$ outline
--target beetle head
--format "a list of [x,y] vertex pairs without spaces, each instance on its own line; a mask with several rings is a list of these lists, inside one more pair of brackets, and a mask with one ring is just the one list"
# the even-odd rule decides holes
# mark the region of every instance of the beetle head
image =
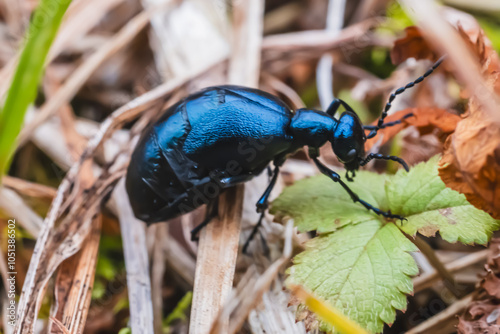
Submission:
[[338,158],[345,166],[346,170],[351,171],[357,170],[359,168],[359,164],[363,159],[365,154],[364,145],[366,138],[362,123],[356,114],[350,111],[345,111],[340,117],[339,122],[333,133],[332,147],[334,152]]

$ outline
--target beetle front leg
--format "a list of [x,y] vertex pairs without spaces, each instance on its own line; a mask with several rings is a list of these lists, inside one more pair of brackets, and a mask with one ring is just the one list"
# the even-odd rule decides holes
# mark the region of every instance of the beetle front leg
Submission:
[[331,102],[331,103],[325,112],[329,115],[333,117],[336,113],[341,104],[343,106],[344,106],[345,109],[354,113],[353,109],[345,102],[343,100],[336,98]]
[[269,197],[276,183],[279,172],[279,167],[275,166],[271,180],[263,195],[261,197],[256,204],[257,212],[261,214],[258,223],[254,227],[250,235],[246,241],[243,247],[243,253],[247,254],[246,253],[248,247],[250,242],[254,237],[262,223],[266,211],[269,205]]
[[191,241],[198,241],[198,234],[201,230],[204,227],[213,219],[218,215],[218,197],[216,200],[208,204],[206,210],[206,216],[204,220],[198,225],[191,230]]
[[377,215],[381,215],[387,218],[392,218],[402,220],[406,219],[399,215],[393,215],[390,211],[386,212],[379,209],[359,198],[359,196],[352,191],[341,179],[340,175],[335,172],[331,170],[320,162],[316,157],[311,157],[320,171],[322,173],[327,176],[335,182],[338,182],[347,192],[350,196],[354,202],[358,202],[363,205],[366,209],[371,210],[377,214]]

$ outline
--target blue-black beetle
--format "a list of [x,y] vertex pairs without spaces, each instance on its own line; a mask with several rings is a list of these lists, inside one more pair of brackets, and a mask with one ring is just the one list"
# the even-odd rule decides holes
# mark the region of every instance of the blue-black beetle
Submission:
[[[328,141],[332,144],[333,151],[346,168],[346,178],[351,181],[356,169],[373,159],[386,159],[399,162],[408,170],[406,163],[398,157],[375,154],[365,155],[364,144],[367,138],[375,136],[378,130],[401,122],[383,123],[394,97],[422,81],[442,62],[441,58],[424,75],[395,91],[390,97],[376,126],[363,126],[356,114],[348,104],[336,98],[325,112],[311,109],[299,109],[294,112],[280,99],[260,90],[237,86],[222,86],[210,87],[187,97],[166,110],[160,119],[148,129],[140,140],[132,156],[126,179],[127,191],[135,216],[149,224],[170,219],[193,210],[203,204],[213,203],[223,189],[251,179],[262,172],[273,161],[274,167],[270,183],[257,203],[257,209],[261,216],[250,237],[254,236],[268,206],[268,198],[276,181],[280,167],[288,156],[304,146],[309,146],[309,155],[321,172],[342,186],[349,194],[353,200],[379,215],[390,218],[403,219],[401,216],[382,211],[359,198],[342,180],[339,174],[329,169],[318,160],[319,148]],[[206,220],[192,232],[192,236],[216,214],[215,210],[210,209]],[[341,105],[346,109],[337,120],[334,115]],[[367,136],[364,130],[371,131]]]

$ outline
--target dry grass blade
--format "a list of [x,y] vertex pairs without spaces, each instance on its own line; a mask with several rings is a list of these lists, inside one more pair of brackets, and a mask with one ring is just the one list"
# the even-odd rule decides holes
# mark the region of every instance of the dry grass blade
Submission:
[[233,8],[233,22],[234,42],[229,67],[228,81],[232,84],[256,87],[259,81],[260,69],[260,51],[262,40],[263,23],[262,19],[264,11],[264,5],[262,0],[256,0],[252,1],[235,1]]
[[4,187],[0,187],[0,208],[9,216],[15,218],[20,225],[32,236],[37,238],[43,225],[43,219],[27,205],[21,197],[14,191]]
[[50,318],[51,322],[51,323],[55,324],[57,328],[58,328],[61,333],[66,334],[71,334],[63,324],[59,320],[54,318]]
[[68,8],[66,20],[62,24],[61,29],[51,48],[48,58],[49,62],[54,59],[69,46],[75,44],[75,41],[78,40],[86,35],[105,18],[113,9],[126,2],[126,0],[83,0],[78,1],[73,1],[72,5]]
[[[332,69],[334,60],[331,54],[325,54],[320,59],[316,71],[318,94],[320,100],[320,104],[323,110],[327,110],[328,106],[334,100],[333,91],[333,73]],[[338,34],[341,30],[344,22],[345,0],[329,0],[327,15],[326,30],[328,31],[333,35]]]
[[[64,137],[65,143],[74,161],[76,161],[86,147],[87,139],[85,138],[76,131],[76,124],[74,112],[70,104],[65,102],[58,110],[58,114],[61,124],[61,132]],[[61,84],[58,80],[54,78],[55,76],[49,67],[46,72],[47,82],[45,85],[45,93],[49,101],[53,99],[54,94],[61,88]]]
[[145,225],[134,217],[125,188],[124,180],[121,180],[113,194],[113,199],[119,209],[118,213],[119,217],[122,236],[127,276],[127,283],[130,308],[130,327],[133,333],[154,333],[153,316],[153,308],[151,296],[151,282],[149,274],[149,262],[146,244]]
[[265,83],[267,85],[273,90],[287,97],[292,104],[294,109],[304,108],[305,104],[295,90],[294,90],[289,86],[274,76],[267,74],[263,73],[262,76]]
[[168,225],[164,224],[158,224],[151,228],[154,236],[154,241],[152,258],[151,281],[152,298],[153,310],[153,314],[155,333],[162,333],[163,330],[162,325],[162,320],[163,316],[162,309],[163,304],[162,287],[166,267],[165,264],[165,253],[163,249],[163,243],[170,243],[168,231]]
[[174,239],[170,238],[167,242],[162,242],[167,261],[172,269],[181,276],[181,277],[191,288],[194,284],[194,281],[196,266],[195,262],[182,245]]
[[15,36],[20,36],[23,30],[28,24],[29,19],[28,16],[29,13],[25,10],[24,5],[22,1],[17,1],[13,2],[6,0],[0,0],[0,12],[5,16],[5,20],[7,24],[10,33]]
[[[239,240],[241,212],[243,203],[243,186],[239,185],[224,192],[219,198],[219,217],[211,222],[201,231],[197,258],[191,316],[189,333],[194,334],[209,333],[211,325],[215,320],[220,309],[223,305],[231,290],[233,281]],[[228,318],[222,320],[221,328],[227,328]]]
[[305,31],[272,35],[264,38],[262,44],[262,62],[264,66],[268,66],[272,62],[277,62],[286,59],[296,61],[311,58],[316,58],[321,54],[340,49],[349,60],[351,49],[364,47],[378,42],[377,38],[370,36],[369,32],[377,23],[373,20],[368,20],[345,28],[338,35],[333,35],[329,32],[323,30],[311,31]]
[[458,298],[460,297],[459,292],[456,288],[456,283],[453,276],[447,269],[444,264],[440,261],[431,246],[420,237],[416,236],[415,238],[409,238],[409,240],[413,242],[424,255],[427,259],[444,281],[446,287]]
[[[55,164],[65,171],[69,170],[75,162],[72,153],[67,145],[59,119],[54,117],[39,126],[31,136],[31,141],[48,156],[52,159]],[[28,119],[31,113],[28,113]]]
[[[59,269],[55,284],[55,304],[51,311],[51,320],[57,320],[70,333],[83,333],[87,315],[91,300],[91,296],[96,268],[102,221],[100,214],[93,219],[91,232],[80,252],[63,262]],[[59,333],[62,328],[52,326],[49,333]]]
[[471,294],[458,301],[454,303],[447,308],[443,311],[432,317],[415,327],[406,333],[408,334],[431,333],[439,333],[448,332],[441,327],[449,325],[446,321],[452,319],[455,323],[455,316],[461,313],[471,303],[473,295]]
[[3,186],[11,189],[22,195],[37,198],[48,200],[51,200],[55,197],[57,190],[51,187],[36,183],[29,182],[25,180],[13,177],[8,176],[4,176],[2,180]]
[[262,302],[258,307],[251,311],[248,321],[252,333],[276,333],[297,334],[301,334],[312,333],[306,329],[303,321],[297,321],[294,310],[288,306],[290,299],[290,295],[281,284],[278,280],[275,280],[272,290],[267,292],[263,295]]
[[[465,268],[476,263],[486,260],[489,250],[483,250],[481,251],[475,252],[463,257],[449,263],[445,264],[445,267],[449,273],[453,273]],[[441,277],[437,271],[431,271],[418,277],[413,280],[414,288],[414,294],[425,289],[433,286]]]
[[[107,195],[119,178],[123,176],[125,170],[123,166],[119,166],[104,171],[94,183],[88,178],[82,177],[91,173],[82,173],[79,178],[72,181],[65,179],[53,203],[36,244],[25,281],[18,308],[18,319],[15,329],[15,333],[33,333],[34,325],[38,312],[39,302],[45,291],[46,284],[59,265],[66,259],[73,255],[78,251],[89,232],[94,215],[98,212],[100,203],[103,197]],[[75,184],[76,181],[77,185],[73,187],[76,192],[70,196],[64,202],[64,197],[67,193],[71,184]],[[88,161],[84,166],[83,171],[85,172],[91,165]],[[62,219],[57,218],[69,209]],[[55,226],[56,221],[60,221],[59,225]]]
[[[293,221],[288,221],[285,231],[285,243],[282,256],[270,266],[266,270],[259,278],[250,284],[245,284],[241,293],[226,304],[220,313],[210,332],[211,334],[224,333],[234,334],[243,326],[244,322],[250,313],[258,304],[261,301],[262,297],[279,273],[282,266],[288,262],[291,256],[292,250]],[[222,324],[223,319],[230,317],[231,320],[227,332],[223,331]]]

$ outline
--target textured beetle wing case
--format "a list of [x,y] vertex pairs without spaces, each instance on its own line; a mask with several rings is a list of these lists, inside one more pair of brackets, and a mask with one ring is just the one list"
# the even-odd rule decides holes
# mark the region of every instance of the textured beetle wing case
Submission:
[[205,89],[188,97],[166,110],[163,116],[152,126],[148,129],[139,142],[133,154],[127,173],[126,187],[132,207],[137,218],[149,223],[167,220],[190,211],[203,204],[207,204],[221,189],[250,179],[261,172],[277,155],[289,153],[292,146],[292,138],[287,132],[293,114],[288,106],[276,97],[258,90],[235,86],[219,86]]

